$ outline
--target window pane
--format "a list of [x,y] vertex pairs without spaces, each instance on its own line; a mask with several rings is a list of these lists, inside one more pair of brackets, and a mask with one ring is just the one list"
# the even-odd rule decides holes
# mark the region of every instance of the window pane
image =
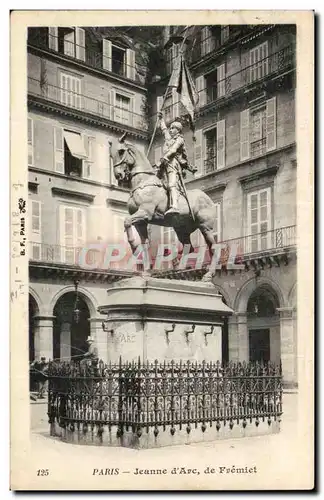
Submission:
[[252,194],[250,198],[251,202],[251,208],[252,210],[257,208],[258,204],[258,195],[256,194]]
[[267,191],[262,191],[260,194],[260,205],[263,206],[267,205],[268,193]]
[[258,222],[258,210],[251,210],[251,224],[254,224]]

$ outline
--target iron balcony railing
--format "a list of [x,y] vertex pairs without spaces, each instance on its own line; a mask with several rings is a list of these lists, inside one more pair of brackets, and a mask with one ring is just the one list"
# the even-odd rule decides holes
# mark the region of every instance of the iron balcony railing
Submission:
[[236,246],[236,254],[239,260],[243,260],[251,255],[251,254],[267,252],[276,252],[280,250],[296,246],[296,225],[289,226],[278,228],[271,230],[245,236],[220,242],[224,244],[229,248],[232,246]]
[[[100,269],[105,268],[105,246],[101,249],[88,249],[84,257],[82,250],[88,246],[81,247],[65,246],[34,242],[29,242],[29,257],[31,262],[36,262],[71,265],[87,268],[90,264],[95,268]],[[267,231],[228,240],[218,241],[230,250],[231,245],[236,247],[236,252],[237,260],[243,260],[253,254],[265,252],[270,253],[296,246],[296,226],[292,225]],[[114,262],[112,267],[119,269],[127,268],[128,263],[127,259],[120,262]],[[221,259],[226,257],[226,256],[223,251]],[[174,243],[177,244],[177,239]]]
[[[204,103],[209,104],[219,99],[227,97],[237,91],[254,83],[281,72],[286,71],[295,67],[295,45],[289,45],[281,50],[248,66],[241,70],[227,76],[213,85],[207,86],[198,92],[199,93],[200,103]],[[206,104],[201,104],[197,106],[203,107]]]
[[204,174],[207,174],[212,172],[216,170],[217,168],[217,155],[209,157],[205,160],[204,161]]
[[42,98],[51,103],[56,103],[73,110],[80,111],[91,114],[99,118],[103,118],[147,132],[148,126],[145,116],[115,105],[109,104],[107,100],[99,100],[79,92],[72,91],[71,89],[55,86],[34,78],[28,77],[28,92],[29,96],[37,96]]
[[194,63],[198,61],[202,58],[218,50],[224,45],[232,42],[246,33],[251,30],[251,27],[248,25],[244,27],[240,26],[236,26],[224,25],[217,33],[217,35],[215,31],[210,33],[210,35],[198,43],[194,43],[189,55],[188,54],[189,63]]
[[147,68],[143,65],[137,63],[133,65],[128,64],[126,60],[126,51],[123,59],[109,57],[101,52],[67,40],[62,40],[62,37],[54,36],[53,34],[49,35],[43,32],[34,32],[29,37],[28,42],[30,46],[34,46],[43,49],[59,54],[69,59],[73,59],[81,62],[91,67],[99,69],[128,79],[143,84],[145,83]]

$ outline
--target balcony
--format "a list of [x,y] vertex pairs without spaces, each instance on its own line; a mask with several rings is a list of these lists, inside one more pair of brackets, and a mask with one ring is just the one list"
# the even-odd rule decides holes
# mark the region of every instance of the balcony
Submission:
[[208,174],[217,170],[217,156],[212,156],[214,157],[210,157],[205,160],[204,161],[204,171],[203,175],[204,175]]
[[128,127],[146,132],[148,129],[148,125],[144,116],[120,107],[109,104],[108,101],[99,100],[84,94],[49,84],[40,80],[28,77],[28,95],[31,99],[32,97],[41,98],[43,103],[53,104],[54,103],[58,105],[60,110],[71,111],[82,119],[82,112],[99,119],[105,119],[123,125],[123,129]]
[[58,54],[68,60],[82,63],[90,68],[94,68],[105,72],[108,74],[118,76],[142,85],[145,84],[147,68],[143,65],[136,62],[136,67],[127,63],[126,58],[119,58],[109,57],[98,50],[91,49],[87,47],[79,45],[77,43],[66,40],[62,40],[61,36],[50,35],[46,32],[41,32],[37,31],[28,36],[28,42],[29,46],[39,48],[50,52],[57,55]]
[[256,254],[264,253],[265,254],[284,251],[292,247],[296,246],[296,226],[292,225],[267,231],[249,235],[239,238],[227,240],[222,242],[227,245],[236,245],[239,258],[245,260],[250,258]]
[[199,107],[206,107],[211,104],[230,97],[237,92],[254,84],[265,80],[295,68],[295,46],[291,45],[279,51],[237,72],[227,76],[222,80],[211,86],[206,87],[199,91],[200,100],[203,104]]
[[215,26],[214,32],[202,42],[198,43],[194,43],[191,52],[189,56],[189,64],[193,64],[208,56],[214,55],[218,50],[222,49],[223,46],[234,42],[254,29],[255,31],[255,26],[251,26],[247,25],[246,26],[224,25],[217,30],[217,27]]

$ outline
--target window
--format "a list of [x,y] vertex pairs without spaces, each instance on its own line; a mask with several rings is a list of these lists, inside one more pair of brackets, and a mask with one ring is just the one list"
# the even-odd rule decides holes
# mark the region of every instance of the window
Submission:
[[205,80],[204,85],[207,98],[207,103],[212,102],[221,97],[225,96],[226,92],[226,81],[225,64],[221,64],[221,65],[217,67],[216,71],[214,71],[205,76]]
[[167,74],[171,74],[176,64],[177,64],[180,51],[180,45],[178,44],[173,44],[172,46],[166,49],[166,68]]
[[102,65],[103,69],[113,72],[121,76],[134,80],[136,79],[135,58],[135,51],[130,49],[126,49],[115,45],[108,39],[103,39],[102,54]]
[[265,250],[271,247],[271,189],[268,188],[247,194],[247,236],[245,244],[246,248],[243,250],[248,253]]
[[30,258],[33,260],[41,260],[41,201],[31,200],[31,216],[29,220],[30,226],[30,232],[29,230],[30,238],[30,253],[31,251]]
[[[198,104],[199,107],[203,107],[206,103],[208,94],[207,93],[206,83],[206,79],[205,75],[201,75],[196,78],[196,91],[197,89],[199,99]],[[209,91],[209,96],[211,95]]]
[[126,50],[118,47],[114,45],[112,45],[112,67],[111,71],[122,76],[126,76],[126,59],[125,61],[126,54]]
[[259,156],[260,154],[264,154],[266,150],[266,110],[265,106],[261,108],[250,112],[250,139],[251,157]]
[[164,116],[165,120],[167,123],[173,120],[173,94],[171,90],[169,90],[164,102],[164,107],[163,112],[164,110]]
[[250,73],[249,71],[250,78],[250,82],[258,80],[262,78],[268,74],[268,44],[269,43],[265,42],[250,50]]
[[79,59],[85,62],[85,31],[81,28],[75,27],[77,28],[72,28],[67,32],[63,35],[64,41],[63,40],[64,53],[65,55]]
[[79,253],[85,241],[86,222],[84,209],[78,207],[66,206],[60,206],[60,236],[61,254],[61,258],[64,263],[75,264],[79,264],[78,259]]
[[67,106],[79,109],[81,109],[81,78],[76,77],[68,74],[61,73],[61,103]]
[[33,166],[34,162],[34,124],[33,119],[29,118],[28,119],[28,166]]
[[48,30],[48,43],[49,49],[53,50],[58,51],[58,28],[56,27],[49,27]]
[[228,25],[224,25],[226,26],[222,26],[221,31],[221,44],[222,44],[226,43],[229,39],[230,33],[230,26]]
[[272,150],[276,149],[276,98],[274,97],[266,101],[264,105],[255,108],[243,110],[241,113],[240,124],[241,129],[240,134],[240,156],[242,161],[251,157],[256,157]]
[[93,162],[93,158],[94,138],[69,130],[65,130],[59,126],[54,129],[54,169],[56,172],[71,176],[88,178],[91,177],[91,170]]
[[211,172],[224,167],[225,165],[225,120],[220,120],[215,127],[205,132],[204,133],[204,146],[205,150],[204,173],[207,174]]
[[115,95],[115,103],[114,114],[115,120],[121,123],[131,125],[131,115],[130,111],[131,107],[131,98],[121,94],[117,93]]
[[206,26],[202,28],[201,33],[201,55],[202,57],[206,55],[215,49],[215,40],[213,35],[209,26]]

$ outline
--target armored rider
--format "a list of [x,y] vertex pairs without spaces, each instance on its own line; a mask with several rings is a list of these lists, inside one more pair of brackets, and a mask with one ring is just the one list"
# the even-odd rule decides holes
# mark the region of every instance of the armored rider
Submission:
[[167,127],[160,111],[158,114],[159,121],[159,125],[164,136],[163,156],[157,166],[163,169],[166,174],[167,178],[169,201],[169,208],[165,214],[166,215],[173,215],[179,213],[178,206],[178,197],[177,178],[178,174],[182,174],[182,170],[188,170],[194,173],[197,170],[189,164],[184,139],[182,133],[182,124],[178,121],[172,122],[169,129]]

